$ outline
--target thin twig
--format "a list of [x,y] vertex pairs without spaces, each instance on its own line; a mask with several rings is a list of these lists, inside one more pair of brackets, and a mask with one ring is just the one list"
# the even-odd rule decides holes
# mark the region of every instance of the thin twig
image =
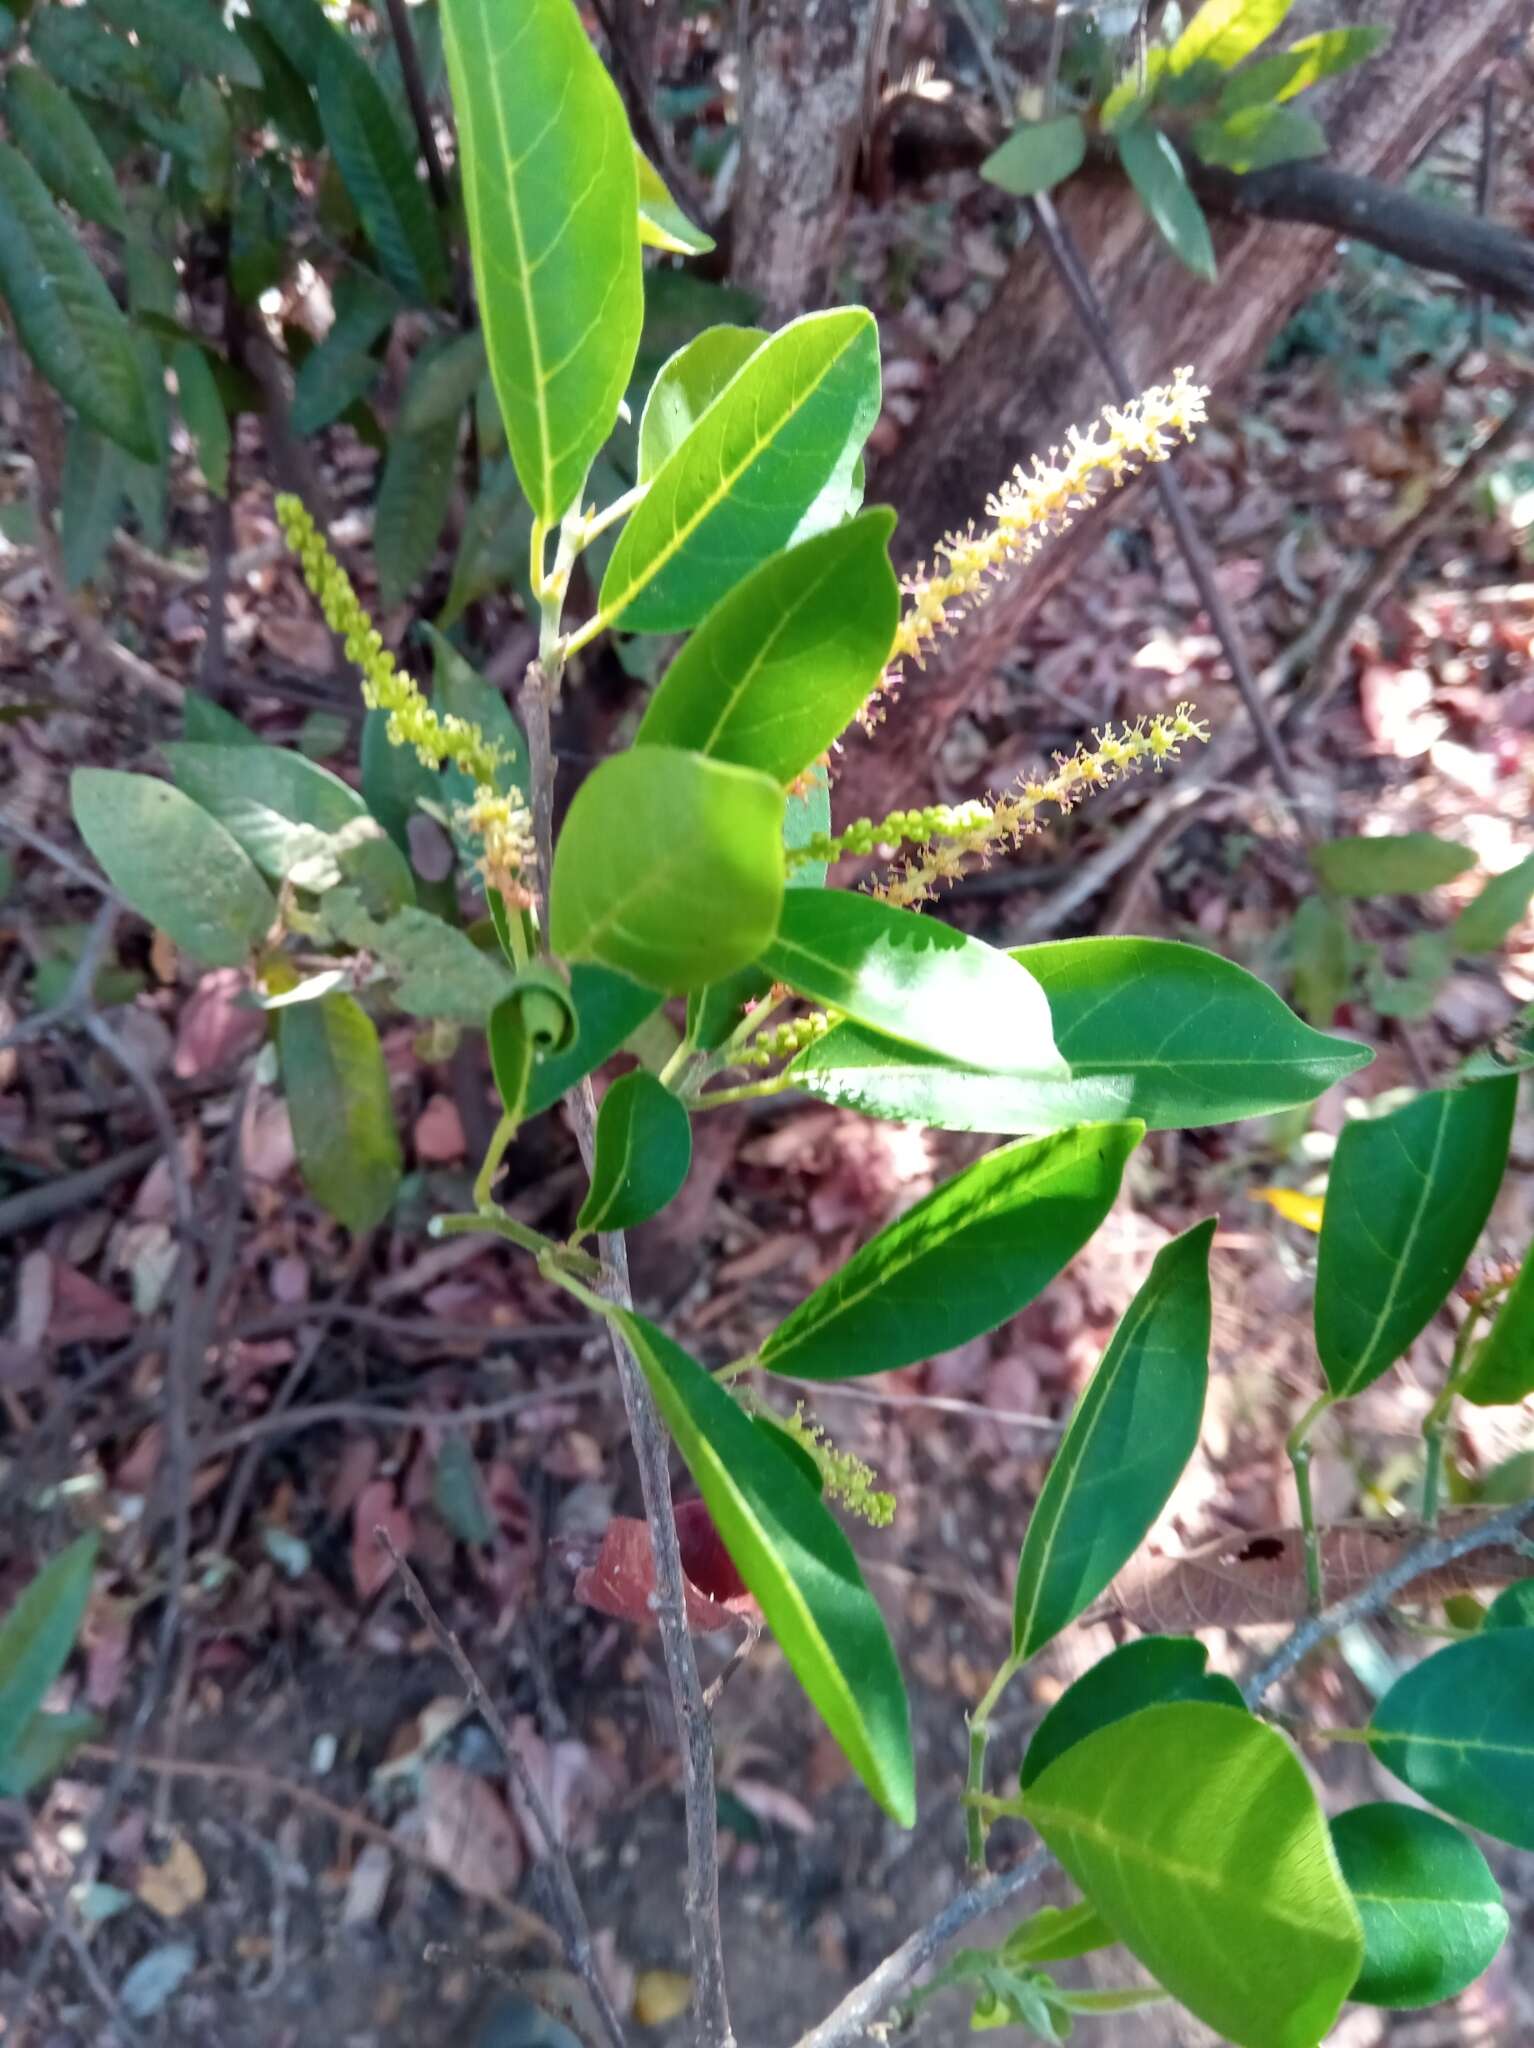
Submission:
[[521,1411],[600,1393],[611,1384],[607,1374],[539,1389],[524,1390],[494,1401],[451,1409],[406,1408],[358,1401],[338,1400],[256,1417],[197,1445],[200,1461],[224,1455],[268,1436],[294,1434],[329,1423],[358,1423],[383,1427],[452,1428],[500,1420]]
[[606,2035],[616,2048],[624,2048],[624,2032],[593,1950],[589,1925],[553,1815],[516,1742],[458,1638],[437,1613],[418,1578],[385,1528],[377,1527],[373,1534],[391,1559],[409,1601],[457,1672],[469,1705],[490,1730],[542,1838],[542,1851],[553,1885],[568,1961],[589,1991]]
[[435,135],[429,99],[405,0],[385,0],[406,93],[434,201],[439,211],[446,212],[450,201],[450,193]]
[[118,913],[117,903],[114,897],[103,904],[90,927],[63,995],[58,1003],[23,1020],[0,1038],[0,1052],[47,1036],[68,1023],[89,1006],[96,978],[111,943]]

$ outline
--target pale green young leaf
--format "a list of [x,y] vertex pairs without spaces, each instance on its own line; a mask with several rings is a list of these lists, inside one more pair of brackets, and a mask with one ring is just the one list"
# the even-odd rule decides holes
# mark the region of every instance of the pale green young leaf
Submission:
[[404,299],[415,305],[430,305],[444,298],[450,281],[442,228],[394,112],[368,62],[346,37],[337,35],[323,49],[316,95],[325,135],[340,174],[386,277]]
[[899,590],[887,553],[895,515],[880,508],[769,559],[717,603],[679,653],[651,698],[634,744],[677,746],[758,770],[787,786],[833,745],[874,690],[887,664],[899,616]]
[[1502,1300],[1489,1331],[1475,1350],[1469,1372],[1459,1386],[1463,1397],[1478,1406],[1516,1405],[1534,1393],[1534,1244],[1525,1256],[1511,1291]]
[[1369,837],[1349,837],[1323,842],[1312,848],[1309,860],[1323,886],[1339,896],[1365,897],[1389,893],[1417,893],[1450,881],[1475,865],[1475,855],[1467,849],[1425,831]]
[[1025,1794],[1046,1767],[1087,1735],[1150,1705],[1189,1698],[1242,1707],[1240,1688],[1225,1675],[1207,1671],[1208,1646],[1194,1638],[1151,1635],[1119,1645],[1077,1678],[1046,1712],[1030,1740],[1020,1772],[1020,1785]]
[[1391,1801],[1349,1808],[1331,1821],[1332,1842],[1364,1927],[1364,1964],[1350,1995],[1355,2002],[1395,2009],[1423,2007],[1456,1997],[1488,1969],[1508,1933],[1509,1919],[1498,1885],[1480,1850],[1460,1831],[1434,1814]]
[[1083,1901],[1067,1908],[1043,1907],[1021,1923],[1003,1943],[1001,1953],[1008,1966],[1017,1967],[1069,1960],[1114,1944],[1117,1938],[1090,1903]]
[[1052,189],[1078,170],[1085,157],[1087,140],[1081,117],[1073,113],[1042,120],[1021,123],[979,167],[983,179],[1016,197],[1026,197]]
[[1228,71],[1248,56],[1280,27],[1292,9],[1295,0],[1204,0],[1170,49],[1169,70],[1174,75],[1186,72],[1196,63],[1211,62]]
[[340,993],[285,1008],[279,1013],[278,1042],[280,1069],[300,1167],[306,1186],[323,1207],[354,1233],[373,1229],[389,1213],[402,1173],[400,1144],[392,1107],[388,1072],[376,1028],[356,1000]]
[[1377,1706],[1369,1724],[1369,1744],[1376,1758],[1427,1802],[1486,1833],[1526,1849],[1534,1849],[1534,1725],[1528,1706],[1534,1695],[1534,1628],[1514,1627],[1481,1632],[1438,1651],[1399,1677]]
[[492,0],[443,0],[444,38],[460,140],[465,207],[488,357],[518,479],[537,517],[553,525],[574,505],[591,461],[612,430],[633,364],[644,315],[635,155],[623,106],[570,0],[526,0],[512,11]]
[[1219,103],[1222,111],[1288,100],[1325,77],[1336,75],[1365,61],[1392,38],[1389,26],[1360,25],[1321,31],[1301,39],[1283,51],[1246,66],[1227,81]]
[[0,1624],[0,1762],[8,1762],[45,1696],[67,1661],[86,1610],[98,1548],[98,1538],[92,1533],[78,1538],[30,1579]]
[[1223,112],[1194,126],[1190,138],[1194,151],[1204,162],[1241,174],[1258,171],[1279,163],[1323,155],[1328,147],[1324,132],[1312,117],[1296,109],[1269,105]]
[[1216,277],[1216,262],[1207,222],[1188,181],[1175,145],[1161,129],[1142,120],[1116,131],[1115,138],[1123,166],[1154,226],[1181,261],[1201,279],[1212,284]]
[[1127,1158],[1144,1132],[1137,1121],[1090,1126],[997,1149],[934,1190],[861,1248],[773,1331],[761,1348],[760,1364],[790,1377],[837,1380],[893,1369],[954,1348],[996,1327],[1032,1300],[1094,1233],[1115,1199]]
[[644,746],[602,761],[575,795],[556,846],[550,889],[550,940],[567,960],[594,960],[666,992],[685,992],[720,979],[760,956],[776,928],[784,894],[782,839],[785,795],[775,783],[757,772],[670,748]]
[[670,253],[684,255],[701,255],[715,249],[714,239],[691,222],[674,199],[657,169],[636,146],[635,154],[638,195],[638,227],[641,244]]
[[691,1158],[691,1127],[688,1115],[678,1098],[652,1075],[642,1069],[617,1078],[603,1096],[597,1119],[590,1186],[577,1219],[577,1230],[592,1233],[628,1230],[656,1214],[674,1198],[686,1177]]
[[749,570],[793,540],[830,479],[851,466],[878,415],[880,385],[877,328],[867,310],[851,308],[804,316],[781,329],[751,355],[653,477],[648,493],[624,525],[603,578],[599,601],[602,621],[639,633],[690,629]]
[[1355,1395],[1395,1363],[1436,1314],[1473,1249],[1492,1206],[1507,1157],[1518,1088],[1512,1077],[1457,1089],[1428,1092],[1384,1117],[1354,1120],[1341,1133],[1331,1167],[1319,1244],[1314,1320],[1318,1353],[1330,1388],[1339,1399]]
[[1211,1309],[1207,1261],[1215,1223],[1210,1219],[1163,1247],[1116,1329],[1102,1360],[1079,1401],[1031,1516],[1019,1559],[1014,1602],[1014,1657],[1030,1658],[1092,1603],[1132,1555],[1162,1510],[1197,1442],[1207,1384]]
[[1360,1922],[1339,1868],[1321,1808],[1297,1758],[1277,1730],[1228,1705],[1185,1701],[1152,1706],[1097,1731],[1069,1749],[1037,1779],[1025,1801],[1028,1817],[1105,1921],[1162,1985],[1225,2040],[1242,2048],[1316,2048],[1335,2020],[1364,1959]]
[[1450,949],[1454,954],[1471,955],[1498,950],[1524,920],[1534,893],[1534,854],[1487,881],[1477,896],[1459,913],[1447,935]]
[[88,122],[70,95],[37,64],[21,63],[12,67],[6,80],[4,100],[7,123],[16,143],[44,182],[84,218],[120,233],[126,231],[127,219],[112,167]]
[[416,435],[397,431],[391,437],[379,485],[375,512],[374,545],[381,602],[390,607],[400,603],[432,565],[454,485],[458,442],[458,420],[454,418]]
[[185,341],[175,346],[171,358],[176,380],[180,411],[196,448],[198,465],[210,490],[219,498],[227,494],[233,437],[230,420],[216,376],[203,349]]
[[141,461],[157,462],[161,454],[131,326],[32,166],[9,144],[0,143],[0,296],[7,304],[20,342],[47,380],[83,420]]
[[700,418],[738,372],[769,338],[763,329],[722,325],[705,329],[676,352],[658,372],[646,398],[638,433],[637,477],[642,483],[650,480],[687,438]]
[[1035,977],[1008,955],[939,922],[853,891],[804,889],[787,893],[775,937],[760,953],[760,964],[773,980],[884,1035],[988,1074],[1027,1074],[1066,1079],[1067,1069],[1054,1043],[1048,1001]]
[[914,1766],[904,1685],[881,1615],[864,1584],[853,1553],[839,1527],[791,1458],[751,1421],[707,1372],[655,1327],[631,1311],[611,1311],[640,1366],[732,1560],[760,1607],[795,1675],[872,1796],[904,1828],[915,1820]]
[[75,769],[70,785],[74,818],[88,847],[128,904],[206,966],[244,965],[276,919],[277,902],[248,855],[223,826],[183,792],[156,778],[102,769]]

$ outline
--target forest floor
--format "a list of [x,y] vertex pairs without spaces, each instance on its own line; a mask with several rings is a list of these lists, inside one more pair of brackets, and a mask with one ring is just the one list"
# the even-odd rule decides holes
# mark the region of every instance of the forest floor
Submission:
[[[387,1042],[413,1173],[391,1224],[357,1242],[326,1221],[299,1186],[285,1111],[255,1053],[262,1027],[229,971],[203,975],[126,923],[115,933],[113,1019],[156,1078],[222,1281],[197,1404],[190,1563],[181,1637],[144,1750],[179,1767],[132,1777],[81,1910],[98,1970],[145,2040],[290,2048],[531,2041],[489,2010],[510,1983],[557,2007],[566,1991],[516,1902],[547,1915],[550,1895],[500,1791],[494,1752],[370,1541],[384,1518],[508,1713],[560,1816],[617,2001],[657,2043],[686,2037],[681,1808],[657,1641],[577,1602],[572,1583],[612,1513],[638,1511],[622,1411],[600,1341],[557,1297],[475,1239],[427,1246],[419,1224],[463,1196],[491,1095],[475,1059],[440,1060],[402,1023]],[[899,1498],[894,1527],[855,1538],[912,1685],[924,1822],[905,1837],[873,1812],[765,1641],[724,1691],[718,1721],[726,1935],[738,2032],[754,2048],[790,2042],[960,1882],[964,1717],[1006,1649],[1015,1555],[1060,1425],[1158,1245],[1201,1215],[1219,1215],[1214,1373],[1202,1447],[1151,1540],[1168,1560],[1213,1534],[1281,1527],[1294,1513],[1282,1436],[1318,1385],[1307,1333],[1315,1238],[1271,1208],[1262,1190],[1310,1187],[1344,1118],[1340,1088],[1307,1115],[1150,1139],[1111,1222],[1036,1303],[994,1335],[909,1371],[816,1393],[819,1417]],[[170,1466],[159,1401],[177,1269],[172,1174],[141,1099],[87,1043],[63,1031],[0,1055],[0,1591],[7,1599],[84,1490],[105,1518],[109,1575],[91,1612],[79,1698],[102,1718],[101,1746],[54,1783],[31,1827],[0,1837],[0,2012],[7,2009],[153,1670]],[[1178,464],[1257,662],[1275,659],[1466,445],[1500,387],[1498,341],[1476,348],[1465,308],[1377,262],[1350,261],[1243,386],[1216,394],[1211,426]],[[1321,831],[1432,830],[1473,849],[1479,874],[1383,908],[1371,930],[1398,979],[1413,974],[1412,942],[1526,852],[1534,745],[1534,442],[1461,503],[1355,635],[1341,692],[1289,742]],[[205,646],[204,593],[135,550],[117,551],[102,616],[171,689],[106,683],[25,548],[0,556],[0,782],[13,834],[0,847],[0,1029],[61,999],[97,902],[73,871],[66,777],[80,760],[151,766]],[[790,1100],[708,1119],[683,1197],[632,1244],[637,1301],[705,1359],[740,1355],[865,1236],[981,1147]],[[1142,492],[933,765],[922,798],[995,785],[1102,724],[1193,698],[1219,734],[1243,716],[1172,540]],[[1189,938],[1290,988],[1294,912],[1311,892],[1303,846],[1258,777],[1216,788],[1063,928]],[[295,742],[346,772],[358,711],[296,577],[274,550],[270,489],[252,485],[235,504],[234,546],[257,554],[229,597],[227,702],[268,738]],[[1534,925],[1416,994],[1404,1025],[1348,988],[1337,1021],[1379,1053],[1348,1095],[1444,1076],[1534,999]],[[1534,1856],[1499,1856],[1516,1930],[1491,1972],[1454,2006],[1420,2017],[1350,2010],[1333,2039],[1347,2048],[1514,2042],[1534,2035]],[[1315,1470],[1322,1515],[1370,1513],[1409,1482],[1444,1339],[1435,1332],[1321,1444]],[[885,320],[889,442],[975,301],[995,252],[981,224],[924,262],[923,290]],[[1091,803],[943,907],[997,943],[1039,933],[1050,894],[1116,827]],[[126,2041],[62,1943],[15,2041],[34,2048]],[[567,1224],[578,1188],[572,1140],[556,1117],[541,1118],[511,1155],[517,1214]],[[1079,1628],[1001,1715],[993,1758],[1014,1768],[1030,1718],[1115,1638],[1113,1620]],[[1361,1720],[1401,1644],[1382,1624],[1311,1681],[1317,1720]],[[1534,1443],[1534,1413],[1474,1414],[1454,1446],[1462,1498]],[[633,709],[634,687],[608,673],[556,735],[567,758],[599,752]],[[1534,1130],[1521,1125],[1493,1243],[1520,1252],[1534,1223]],[[1318,1745],[1307,1753],[1330,1788],[1380,1797],[1366,1757]],[[373,457],[338,429],[329,452],[338,503],[365,498]],[[444,1459],[436,1412],[520,1396],[502,1417],[450,1433],[473,1454]],[[1093,2036],[1115,2044],[1210,2038],[1150,2013]],[[1208,1612],[1213,1662],[1238,1671],[1262,1644]],[[176,549],[206,547],[205,512],[192,493],[173,512]],[[964,2026],[953,2004],[918,2023],[933,2042]],[[869,226],[857,262],[890,265]]]

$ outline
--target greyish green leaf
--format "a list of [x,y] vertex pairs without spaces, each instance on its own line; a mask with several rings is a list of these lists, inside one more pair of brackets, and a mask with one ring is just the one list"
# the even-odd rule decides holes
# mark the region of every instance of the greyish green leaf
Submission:
[[1320,843],[1310,851],[1311,864],[1323,885],[1337,895],[1365,897],[1389,893],[1417,893],[1450,881],[1476,864],[1473,852],[1430,833],[1416,832],[1368,837],[1348,837]]
[[84,218],[121,234],[127,231],[127,219],[112,167],[84,115],[69,94],[37,64],[23,63],[12,67],[5,83],[5,114],[13,138],[44,182]]
[[508,993],[511,978],[498,959],[480,949],[463,933],[420,907],[406,907],[380,923],[368,917],[347,889],[337,889],[324,898],[326,912],[339,938],[374,952],[398,980],[392,997],[399,1008],[416,1017],[445,1019],[484,1028],[494,1006]]
[[644,483],[654,476],[690,434],[700,419],[736,374],[768,338],[765,329],[722,325],[708,328],[683,345],[658,372],[646,400],[638,431],[637,479]]
[[1116,131],[1115,139],[1123,166],[1155,228],[1187,268],[1208,283],[1216,280],[1216,261],[1206,219],[1190,187],[1175,145],[1161,129],[1142,119]]
[[1455,1998],[1489,1968],[1506,1936],[1510,1922],[1496,1881],[1480,1850],[1462,1832],[1435,1815],[1392,1801],[1353,1807],[1331,1820],[1332,1841],[1362,1922],[1365,1946],[1363,1967],[1350,1995],[1354,2001],[1393,2009],[1416,2008]]
[[1160,1513],[1197,1443],[1207,1384],[1211,1311],[1207,1260],[1215,1225],[1211,1218],[1164,1246],[1124,1315],[1075,1410],[1029,1522],[1019,1561],[1014,1601],[1014,1657],[1029,1658],[1089,1606],[1128,1561]]
[[792,1670],[873,1798],[904,1828],[915,1823],[915,1786],[908,1709],[900,1672],[879,1609],[867,1591],[846,1538],[792,1459],[749,1419],[715,1380],[659,1330],[632,1311],[612,1310],[737,1569],[759,1604]]
[[1152,1635],[1122,1643],[1076,1679],[1049,1708],[1029,1742],[1020,1773],[1020,1787],[1025,1793],[1046,1767],[1077,1742],[1098,1729],[1153,1704],[1189,1699],[1243,1707],[1241,1691],[1229,1677],[1207,1671],[1208,1647],[1195,1638]]
[[77,1539],[29,1580],[0,1624],[0,1762],[8,1763],[51,1686],[63,1669],[75,1641],[88,1601],[99,1542],[93,1532]]
[[388,1072],[375,1026],[353,997],[337,993],[280,1010],[277,1030],[280,1067],[299,1164],[306,1186],[323,1207],[354,1233],[371,1230],[381,1223],[392,1205],[402,1173],[400,1144],[393,1113]]
[[113,884],[139,914],[166,932],[174,943],[208,966],[243,966],[276,919],[277,902],[247,854],[223,826],[183,792],[156,778],[102,769],[76,769],[71,780],[72,808],[83,838]]
[[473,398],[486,367],[484,336],[478,329],[458,335],[436,347],[422,352],[412,365],[400,406],[397,429],[404,434],[418,434],[458,419]]
[[1436,1652],[1398,1678],[1379,1703],[1369,1724],[1369,1743],[1375,1757],[1424,1800],[1476,1828],[1525,1849],[1534,1849],[1534,1725],[1528,1707],[1534,1696],[1534,1627],[1485,1630]]
[[1087,136],[1080,116],[1070,113],[1046,119],[1021,123],[979,167],[983,179],[1016,197],[1028,197],[1051,189],[1078,171],[1086,155]]
[[997,1326],[1033,1299],[1097,1229],[1115,1198],[1126,1161],[1143,1133],[1142,1124],[1129,1122],[1090,1126],[997,1149],[937,1188],[865,1245],[775,1329],[761,1348],[760,1364],[791,1377],[836,1380],[887,1370],[945,1352]]
[[60,501],[60,551],[68,584],[72,591],[93,580],[102,566],[124,506],[129,458],[118,445],[76,418],[68,426]]
[[444,0],[442,17],[454,108],[458,118],[465,207],[489,362],[520,484],[537,517],[553,526],[572,508],[593,457],[612,430],[633,364],[644,317],[636,157],[623,105],[569,0],[526,0],[511,14],[495,0]]
[[577,1219],[577,1231],[592,1233],[628,1230],[656,1214],[674,1198],[685,1180],[691,1159],[691,1125],[680,1099],[643,1069],[619,1077],[603,1096],[597,1120],[590,1186]]
[[448,285],[448,268],[441,226],[395,115],[379,83],[358,49],[338,34],[323,49],[316,91],[321,120],[334,160],[385,275],[403,297],[415,305],[430,305],[443,299]]
[[791,541],[828,482],[852,463],[878,416],[880,387],[877,329],[867,310],[853,308],[802,316],[779,331],[752,354],[661,467],[619,536],[603,578],[599,601],[601,623],[632,632],[668,632],[691,628],[744,574]]
[[1354,1120],[1338,1141],[1329,1179],[1319,1246],[1314,1320],[1318,1352],[1330,1388],[1339,1399],[1355,1395],[1395,1363],[1436,1314],[1473,1249],[1492,1206],[1507,1157],[1517,1092],[1515,1078],[1426,1093],[1384,1117]]

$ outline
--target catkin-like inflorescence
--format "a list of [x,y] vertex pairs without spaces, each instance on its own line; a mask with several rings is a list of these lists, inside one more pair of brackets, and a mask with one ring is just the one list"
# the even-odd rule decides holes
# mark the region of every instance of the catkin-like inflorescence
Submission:
[[820,1473],[827,1496],[874,1527],[887,1527],[892,1523],[897,1505],[894,1494],[876,1488],[874,1469],[854,1454],[840,1449],[829,1440],[823,1426],[807,1415],[801,1401],[790,1416],[774,1414],[771,1419],[808,1454]]

